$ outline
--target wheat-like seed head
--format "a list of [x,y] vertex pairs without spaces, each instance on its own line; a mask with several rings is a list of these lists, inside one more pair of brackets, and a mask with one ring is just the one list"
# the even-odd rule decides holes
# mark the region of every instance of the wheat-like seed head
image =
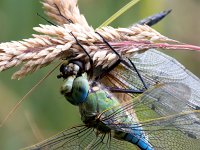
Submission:
[[200,49],[200,48],[186,45],[179,43],[164,36],[148,26],[144,25],[136,25],[130,28],[119,28],[105,27],[95,30],[89,26],[84,16],[80,14],[76,0],[43,0],[43,4],[46,14],[55,21],[59,25],[41,25],[38,27],[32,28],[39,33],[33,35],[33,38],[25,39],[21,41],[15,41],[3,43],[0,44],[0,71],[2,71],[18,65],[23,64],[22,68],[13,75],[12,78],[19,79],[30,73],[31,73],[49,64],[54,61],[69,57],[77,58],[85,61],[87,67],[90,68],[87,56],[81,48],[77,44],[71,33],[74,35],[91,56],[96,66],[100,65],[103,67],[107,67],[118,59],[116,55],[108,48],[99,35],[95,33],[96,31],[102,35],[115,49],[120,55],[125,56],[133,55],[135,53],[146,50],[150,48],[166,48],[177,49],[177,46],[183,49]]

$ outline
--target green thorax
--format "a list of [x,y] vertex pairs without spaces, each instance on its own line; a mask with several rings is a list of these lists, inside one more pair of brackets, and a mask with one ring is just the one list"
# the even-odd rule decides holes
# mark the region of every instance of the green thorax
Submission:
[[106,89],[104,89],[99,85],[91,88],[88,94],[87,100],[79,106],[80,112],[82,119],[83,123],[84,122],[90,118],[95,116],[95,117],[99,114],[106,110],[109,111],[109,107],[110,108],[119,104],[118,100],[111,95]]
[[89,127],[95,128],[100,133],[108,133],[112,130],[111,129],[98,119],[98,115],[105,111],[110,112],[106,114],[111,114],[112,112],[112,111],[108,109],[119,104],[118,100],[111,95],[106,89],[103,89],[99,84],[98,86],[92,87],[91,87],[89,91],[88,96],[85,102],[80,105],[79,104],[79,108],[81,116],[82,121]]

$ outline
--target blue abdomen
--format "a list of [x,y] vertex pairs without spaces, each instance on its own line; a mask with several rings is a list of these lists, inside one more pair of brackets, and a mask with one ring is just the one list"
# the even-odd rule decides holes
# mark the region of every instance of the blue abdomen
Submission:
[[[124,141],[125,140],[132,143],[132,144],[136,145],[142,150],[154,150],[154,149],[151,145],[146,139],[145,141],[145,137],[142,135],[137,133],[134,135],[130,133],[126,133],[124,137]],[[142,132],[138,130],[137,130],[136,132]]]

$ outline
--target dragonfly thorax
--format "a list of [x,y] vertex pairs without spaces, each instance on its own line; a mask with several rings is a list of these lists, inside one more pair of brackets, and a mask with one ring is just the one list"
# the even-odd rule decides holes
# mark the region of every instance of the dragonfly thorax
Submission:
[[107,126],[101,121],[100,120],[98,117],[98,114],[95,115],[90,117],[85,118],[85,120],[83,121],[86,125],[88,128],[92,128],[96,129],[96,133],[97,135],[100,134],[106,134],[111,132],[111,129]]
[[[96,85],[95,87],[91,88],[93,90],[90,90],[86,101],[80,105],[79,106],[79,110],[81,115],[81,119],[85,125],[86,124],[88,127],[95,128],[97,131],[97,133],[110,133],[111,131],[111,129],[102,122],[99,117],[103,112],[111,107],[115,106],[119,104],[118,100],[113,97],[104,89],[102,89],[100,85]],[[112,111],[109,112],[112,113]]]

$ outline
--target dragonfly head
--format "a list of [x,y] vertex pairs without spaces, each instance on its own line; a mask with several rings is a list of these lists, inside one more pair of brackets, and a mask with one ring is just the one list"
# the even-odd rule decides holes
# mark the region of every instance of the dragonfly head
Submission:
[[81,76],[82,73],[86,71],[85,70],[84,63],[82,61],[78,60],[70,60],[70,61],[63,63],[60,67],[60,73],[57,77],[57,78],[61,78],[65,79],[69,77],[69,76],[73,76],[73,75],[77,76]]

